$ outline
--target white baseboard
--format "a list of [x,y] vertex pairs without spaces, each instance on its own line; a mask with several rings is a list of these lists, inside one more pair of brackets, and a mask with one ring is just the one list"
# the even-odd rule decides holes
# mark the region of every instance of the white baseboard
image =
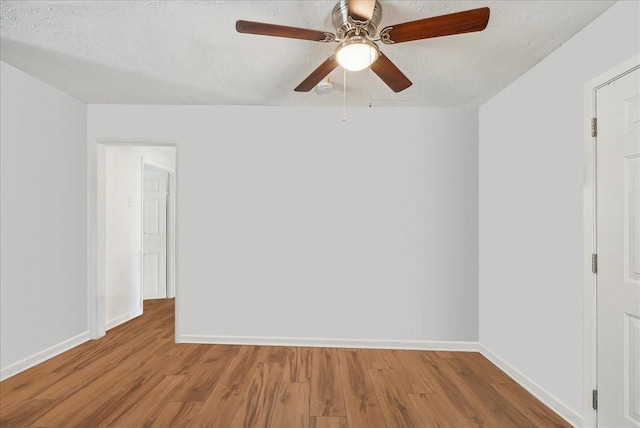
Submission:
[[283,346],[316,347],[349,348],[386,349],[457,351],[478,351],[478,342],[452,341],[406,341],[384,340],[338,339],[310,338],[270,337],[226,336],[190,335],[181,335],[178,339],[178,343],[213,344],[238,345]]
[[115,327],[133,319],[143,314],[143,310],[141,308],[133,311],[129,313],[107,322],[106,325],[106,330],[109,330]]
[[480,353],[506,373],[516,382],[523,387],[543,403],[554,411],[574,427],[583,427],[583,418],[577,413],[542,387],[487,348],[485,346],[478,344],[478,349]]
[[70,338],[60,343],[50,347],[42,351],[36,353],[22,360],[8,366],[0,370],[0,382],[28,369],[60,354],[66,351],[90,340],[90,332],[87,331]]

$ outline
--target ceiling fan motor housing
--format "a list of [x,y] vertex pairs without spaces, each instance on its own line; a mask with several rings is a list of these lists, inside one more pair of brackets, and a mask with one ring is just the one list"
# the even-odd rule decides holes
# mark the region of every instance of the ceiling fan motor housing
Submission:
[[382,8],[379,2],[376,1],[372,17],[370,20],[360,21],[349,17],[348,6],[349,0],[340,0],[333,9],[332,16],[332,20],[333,24],[336,29],[336,34],[338,39],[344,39],[357,31],[365,31],[368,37],[373,38],[375,35],[382,16]]

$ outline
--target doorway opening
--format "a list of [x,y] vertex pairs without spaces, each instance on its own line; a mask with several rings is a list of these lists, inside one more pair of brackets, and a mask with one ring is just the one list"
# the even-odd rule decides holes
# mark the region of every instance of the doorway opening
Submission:
[[[176,203],[177,199],[176,148],[174,144],[157,144],[107,143],[95,142],[95,163],[90,163],[89,214],[89,318],[92,338],[96,339],[105,335],[106,331],[141,315],[143,311],[143,300],[153,298],[171,298],[176,296],[176,235]],[[160,181],[147,183],[145,177],[155,174]],[[154,235],[157,237],[154,250],[148,238]],[[150,193],[154,185],[158,187],[155,194]]]

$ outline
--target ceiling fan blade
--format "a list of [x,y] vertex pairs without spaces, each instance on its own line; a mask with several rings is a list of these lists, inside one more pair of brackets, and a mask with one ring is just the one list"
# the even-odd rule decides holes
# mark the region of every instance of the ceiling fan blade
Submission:
[[347,4],[348,8],[348,15],[354,19],[360,21],[366,21],[372,18],[376,2],[376,0],[348,0]]
[[386,27],[380,32],[380,38],[383,43],[390,44],[444,36],[472,32],[481,31],[485,29],[488,23],[490,12],[488,7],[482,8],[438,16],[404,23]]
[[405,89],[412,85],[412,82],[381,52],[379,57],[371,66],[371,70],[377,75],[396,93]]
[[295,92],[307,92],[314,88],[315,86],[338,66],[338,63],[334,55],[332,55],[309,75],[306,79],[295,88]]
[[333,33],[315,30],[293,27],[250,21],[238,20],[236,23],[236,30],[241,33],[253,34],[298,39],[325,42],[330,42],[335,40],[335,36]]

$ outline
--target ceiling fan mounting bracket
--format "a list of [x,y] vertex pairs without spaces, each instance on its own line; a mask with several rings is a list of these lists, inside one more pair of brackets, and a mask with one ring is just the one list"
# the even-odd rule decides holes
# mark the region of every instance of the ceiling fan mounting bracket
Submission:
[[322,40],[320,40],[320,42],[327,43],[335,42],[336,41],[336,37],[333,33],[325,32],[324,34],[325,38]]
[[391,26],[385,28],[380,32],[379,39],[382,43],[388,44],[392,44],[396,43],[391,39],[389,32],[394,28]]

